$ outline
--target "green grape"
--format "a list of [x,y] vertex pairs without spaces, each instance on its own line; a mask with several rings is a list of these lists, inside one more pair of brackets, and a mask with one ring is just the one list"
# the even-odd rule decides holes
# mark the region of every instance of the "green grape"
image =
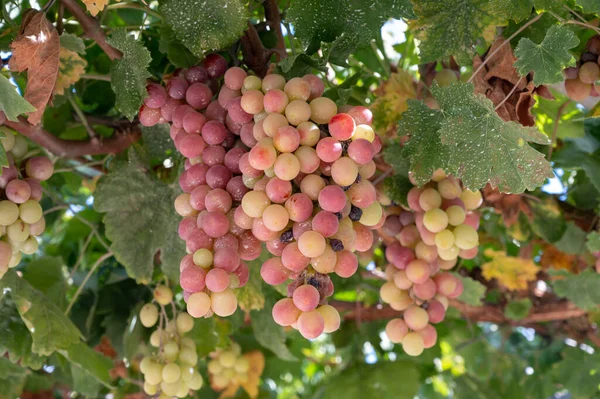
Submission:
[[15,143],[15,135],[13,130],[6,128],[2,131],[4,132],[6,137],[2,138],[0,138],[0,142],[4,148],[6,152],[7,152],[11,151]]
[[465,221],[466,215],[466,214],[465,210],[461,207],[457,205],[452,205],[446,209],[446,213],[448,217],[448,223],[453,226],[457,226],[461,224]]
[[27,140],[26,142],[25,138],[20,135],[16,135],[13,147],[11,151],[12,155],[17,159],[21,158],[27,153],[28,149]]
[[147,368],[152,362],[153,361],[151,357],[147,356],[141,360],[139,367],[140,367],[140,371],[144,374],[146,372]]
[[214,359],[209,361],[207,367],[210,374],[216,375],[220,374],[223,368],[221,364],[218,359]]
[[194,321],[192,317],[187,313],[180,313],[177,317],[176,322],[177,330],[180,334],[184,334],[192,330],[192,329],[194,325]]
[[234,369],[232,368],[228,368],[223,370],[222,375],[229,380],[233,380],[236,375],[236,373]]
[[165,394],[170,397],[176,396],[179,391],[180,387],[180,385],[179,381],[168,383],[164,380],[161,384],[161,389],[163,394]]
[[208,268],[212,265],[213,259],[213,255],[211,251],[207,249],[203,248],[201,248],[194,252],[193,259],[194,264],[195,264],[200,267],[204,268]]
[[468,250],[473,248],[477,246],[479,242],[478,239],[478,233],[473,227],[463,224],[456,227],[453,232],[455,239],[455,245],[460,249]]
[[168,304],[172,301],[173,297],[173,293],[171,289],[166,286],[162,285],[158,285],[154,290],[154,298],[159,304],[164,306]]
[[165,359],[169,361],[173,361],[178,358],[177,357],[179,352],[179,347],[176,342],[172,341],[170,341],[165,344],[163,348],[163,352]]
[[424,348],[424,344],[423,339],[420,334],[414,332],[410,332],[403,337],[402,343],[403,351],[410,356],[419,356],[423,352]]
[[234,368],[236,372],[241,373],[247,373],[250,367],[248,359],[242,356],[238,357],[234,365]]
[[236,356],[233,352],[229,351],[224,351],[219,355],[218,359],[220,364],[225,368],[230,368],[234,366],[236,360]]
[[443,250],[447,250],[451,248],[454,244],[455,239],[453,234],[450,230],[446,229],[445,229],[435,235],[435,243],[438,248]]
[[201,375],[197,372],[194,372],[193,377],[188,383],[188,387],[193,390],[196,391],[200,389],[202,387],[203,383],[203,379]]
[[438,72],[437,72],[435,77],[434,80],[440,87],[444,87],[449,86],[453,83],[457,82],[458,78],[455,72],[449,69],[444,69]]
[[166,339],[166,334],[161,330],[156,330],[151,334],[150,338],[150,342],[151,346],[158,348],[160,346],[161,336],[163,341]]
[[158,320],[159,314],[157,306],[151,303],[148,303],[143,306],[140,311],[139,317],[141,322],[143,326],[148,328],[154,326]]
[[181,370],[180,368],[177,364],[173,363],[169,363],[164,366],[164,367],[162,371],[162,378],[164,382],[169,383],[173,383],[179,380],[181,376]]
[[190,338],[186,337],[182,337],[180,341],[180,348],[187,348],[195,350],[196,349],[196,345],[194,341]]
[[180,380],[178,383],[179,385],[179,389],[175,396],[178,398],[184,398],[188,396],[189,392],[188,384],[185,382]]
[[144,381],[143,389],[146,394],[151,396],[156,394],[158,391],[158,385],[151,384],[146,381],[145,383]]
[[0,225],[4,226],[8,226],[14,223],[18,219],[19,215],[19,210],[18,205],[12,202],[7,200],[2,200],[4,201],[0,201]]
[[160,363],[152,362],[146,368],[146,372],[144,375],[145,381],[153,385],[157,385],[161,383],[162,379],[162,375],[163,367]]
[[19,206],[19,215],[20,219],[29,224],[33,224],[37,222],[42,218],[43,214],[42,208],[38,202],[30,199],[20,205]]
[[423,224],[430,232],[435,233],[441,232],[443,230],[448,226],[448,217],[444,211],[438,208],[434,208],[425,212],[423,219]]
[[198,357],[196,353],[195,349],[186,348],[182,348],[180,352],[179,353],[179,359],[182,363],[194,366],[198,361]]
[[186,382],[188,382],[192,380],[195,372],[193,367],[189,365],[180,365],[181,373],[181,379]]

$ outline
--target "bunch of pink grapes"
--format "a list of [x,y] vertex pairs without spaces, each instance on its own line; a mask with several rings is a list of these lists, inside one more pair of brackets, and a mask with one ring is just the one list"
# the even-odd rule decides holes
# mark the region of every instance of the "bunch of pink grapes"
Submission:
[[262,79],[232,67],[230,76],[225,75],[226,86],[229,78],[241,83],[242,96],[231,100],[230,107],[245,113],[255,122],[242,127],[239,138],[251,150],[240,157],[239,165],[245,185],[253,190],[245,194],[234,214],[234,222],[240,229],[247,229],[266,246],[272,256],[261,266],[261,275],[266,283],[277,286],[291,279],[288,298],[282,299],[273,307],[273,318],[279,325],[295,327],[305,338],[314,339],[323,333],[338,330],[340,317],[335,308],[326,304],[326,298],[334,293],[329,274],[334,273],[346,279],[356,272],[359,263],[353,251],[368,251],[373,243],[373,229],[381,226],[385,219],[374,185],[369,181],[376,169],[373,157],[381,150],[381,144],[371,125],[372,115],[368,108],[347,106],[339,108],[331,99],[323,97],[324,83],[314,74],[287,80],[281,75],[271,74]]
[[[8,160],[8,167],[3,167],[0,177],[0,242],[0,277],[4,275],[9,268],[15,267],[20,263],[22,254],[31,255],[38,250],[38,242],[36,237],[42,234],[45,228],[45,222],[40,201],[42,197],[42,188],[40,182],[49,179],[55,170],[51,160],[43,156],[38,156],[27,158],[28,146],[26,139],[6,126],[0,126],[0,131],[5,137],[0,139]],[[0,111],[0,125],[5,123],[5,116]]]
[[168,81],[166,88],[153,82],[148,85],[148,96],[139,113],[140,122],[147,126],[167,122],[171,124],[170,133],[176,148],[185,158],[185,171],[181,174],[179,182],[184,193],[175,199],[175,209],[183,218],[179,227],[179,235],[186,243],[188,253],[182,260],[180,267],[180,284],[183,289],[188,313],[194,317],[207,317],[213,314],[223,317],[233,314],[237,308],[237,299],[233,290],[246,285],[249,275],[248,267],[244,261],[256,259],[261,254],[261,243],[249,230],[234,224],[234,216],[243,197],[250,189],[245,185],[240,168],[241,159],[248,151],[240,138],[241,132],[253,129],[252,116],[240,109],[243,82],[248,74],[240,68],[228,68],[227,61],[219,55],[211,54],[206,57],[203,65],[177,71]]
[[386,247],[386,257],[389,264],[386,269],[387,282],[381,287],[380,294],[382,301],[389,304],[395,310],[403,312],[402,318],[396,318],[389,321],[386,327],[386,334],[393,343],[402,344],[403,349],[409,356],[418,356],[427,348],[433,347],[437,340],[437,334],[433,324],[440,323],[444,319],[449,299],[454,299],[461,295],[463,288],[461,280],[454,275],[446,272],[456,266],[458,256],[467,259],[473,259],[477,254],[479,241],[477,231],[480,216],[474,211],[482,205],[481,193],[462,188],[459,180],[440,171],[435,171],[431,181],[421,188],[415,187],[408,192],[408,203],[410,210],[403,210],[398,214],[388,216],[382,228],[384,233],[395,237],[397,241]]

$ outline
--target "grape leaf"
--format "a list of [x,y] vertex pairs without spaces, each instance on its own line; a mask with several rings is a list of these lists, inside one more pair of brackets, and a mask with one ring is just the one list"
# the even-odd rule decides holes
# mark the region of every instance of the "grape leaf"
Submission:
[[[430,89],[439,104],[444,118],[440,125],[439,133],[441,142],[450,152],[446,171],[461,179],[466,187],[472,190],[480,189],[488,183],[504,192],[521,193],[527,189],[531,190],[541,185],[547,177],[554,176],[550,165],[542,154],[531,147],[527,143],[550,144],[550,139],[534,128],[525,127],[514,122],[504,122],[495,111],[493,103],[485,97],[473,92],[473,85],[459,83],[443,88],[435,86]],[[433,162],[434,166],[427,169],[431,171],[444,166]],[[436,153],[428,153],[436,159],[444,158]],[[421,179],[416,179],[424,184],[425,176],[420,173]],[[421,160],[426,163],[426,159]]]
[[537,11],[554,11],[561,10],[563,7],[564,1],[562,0],[533,0],[533,4],[535,7]]
[[236,42],[243,34],[249,16],[241,0],[165,0],[161,2],[159,10],[173,30],[177,38],[197,57],[203,57],[205,52],[225,48]]
[[586,232],[581,229],[572,221],[568,221],[566,224],[566,228],[564,233],[560,239],[553,244],[560,250],[566,253],[571,254],[581,254],[585,248]]
[[107,357],[96,351],[81,341],[79,344],[72,345],[65,350],[61,350],[61,354],[73,364],[80,368],[84,372],[107,387],[111,388],[111,380],[110,371],[114,366],[113,361]]
[[146,79],[152,76],[147,69],[150,65],[151,59],[150,53],[141,41],[136,40],[123,28],[118,28],[107,40],[108,43],[122,52],[124,56],[119,60],[115,60],[111,66],[111,85],[116,95],[115,107],[130,120],[133,120],[147,95],[146,86]]
[[8,352],[8,357],[12,362],[20,364],[25,367],[29,367],[36,370],[42,367],[44,363],[44,358],[32,352],[32,337],[27,327],[21,318],[10,293],[7,293],[2,299],[0,303],[0,331],[4,332],[0,336],[0,357],[5,356]]
[[393,362],[381,361],[371,365],[361,363],[343,370],[340,374],[332,378],[326,385],[320,398],[325,399],[337,399],[342,398],[347,399],[380,398],[413,399],[418,391],[420,383],[419,372],[414,363],[406,360],[400,360]]
[[81,38],[73,34],[63,32],[59,38],[61,47],[79,54],[85,54],[85,44]]
[[413,78],[411,74],[401,70],[396,73],[392,73],[389,79],[381,84],[376,91],[376,99],[370,108],[373,113],[373,125],[377,132],[383,135],[390,131],[392,133],[402,115],[408,109],[408,100],[417,97],[413,83]]
[[587,269],[579,274],[572,274],[564,270],[547,270],[551,275],[558,278],[552,282],[552,286],[556,295],[567,299],[571,301],[580,308],[586,310],[596,310],[600,304],[600,292],[598,288],[600,285],[600,274],[590,269]]
[[532,306],[532,301],[528,298],[512,301],[507,304],[504,311],[504,315],[508,318],[512,320],[517,320],[515,321],[521,320],[527,316]]
[[528,74],[533,71],[533,81],[536,86],[544,84],[552,84],[564,81],[564,77],[561,71],[566,67],[575,65],[575,59],[568,50],[578,45],[580,41],[571,30],[565,27],[555,25],[548,30],[545,37],[541,43],[537,44],[526,38],[522,38],[515,49],[514,54],[518,58],[514,65],[518,72],[523,76]]
[[59,70],[59,57],[60,45],[59,36],[55,28],[46,18],[44,13],[29,8],[24,14],[19,36],[11,43],[12,55],[9,62],[10,70],[21,72],[27,70],[27,84],[24,97],[36,110],[29,113],[28,123],[36,125],[40,123],[45,109],[52,97],[53,91]]
[[398,125],[398,136],[409,135],[410,137],[404,148],[403,155],[410,159],[410,169],[416,182],[420,185],[424,184],[429,181],[434,171],[440,168],[446,170],[448,169],[448,161],[451,155],[449,147],[442,144],[440,136],[440,131],[445,116],[438,110],[433,110],[429,108],[422,102],[414,100],[408,100],[408,109],[404,114]]
[[54,90],[54,94],[63,95],[69,87],[80,80],[81,76],[85,73],[85,69],[88,62],[76,53],[63,47],[60,50],[60,63],[59,72]]
[[142,135],[146,149],[148,150],[149,156],[153,159],[157,159],[162,162],[165,159],[170,156],[178,156],[179,153],[176,150],[172,140],[169,134],[169,124],[158,124],[151,127],[146,127],[142,126]]
[[193,54],[176,38],[174,33],[170,26],[166,25],[161,27],[160,32],[159,47],[159,51],[166,55],[170,62],[175,66],[179,68],[188,68],[194,65],[198,62],[198,58]]
[[77,328],[63,313],[55,304],[39,291],[35,289],[24,279],[20,277],[13,271],[9,270],[0,281],[0,291],[5,295],[9,291],[16,304],[22,319],[27,326],[32,336],[32,352],[41,355],[49,355],[59,349],[64,349],[79,342],[81,334]]
[[276,71],[284,76],[288,80],[295,77],[300,77],[306,74],[312,73],[313,68],[323,72],[326,70],[323,60],[312,57],[304,53],[299,54],[290,56],[285,58],[280,62],[277,65]]
[[576,0],[577,4],[582,7],[585,13],[600,13],[600,0]]
[[484,303],[482,301],[485,296],[486,292],[486,286],[470,277],[461,276],[460,274],[454,273],[455,276],[459,278],[462,282],[464,287],[463,293],[458,297],[458,300],[466,304],[473,306],[480,306]]
[[0,387],[2,388],[0,391],[0,399],[10,399],[19,398],[22,393],[27,374],[27,370],[16,364],[14,364],[8,359],[2,357],[0,360]]
[[492,0],[491,3],[490,8],[495,15],[506,17],[507,19],[511,19],[517,22],[521,21],[531,15],[533,4],[531,0]]
[[491,42],[495,34],[494,23],[496,22],[492,13],[487,9],[491,6],[489,0],[452,0],[448,1],[428,0],[422,0],[414,3],[414,10],[418,17],[416,24],[417,32],[417,38],[421,40],[420,49],[421,64],[455,56],[460,64],[467,64],[472,62],[472,58],[475,53],[476,43],[482,38],[487,42]]
[[106,213],[103,219],[106,230],[106,235],[111,241],[111,249],[120,263],[124,265],[129,276],[141,282],[149,282],[153,274],[155,256],[160,250],[161,266],[164,273],[170,278],[177,282],[179,274],[179,263],[185,252],[184,242],[176,235],[179,217],[175,212],[173,202],[179,191],[178,187],[160,181],[150,173],[146,164],[142,161],[134,148],[129,150],[127,162],[119,162],[110,173],[99,180],[95,194],[94,207],[99,212]]
[[557,203],[551,198],[546,198],[541,201],[531,201],[529,204],[533,213],[533,217],[530,222],[531,227],[535,234],[541,237],[549,243],[557,242],[564,234],[567,228],[566,223]]
[[[403,17],[411,19],[415,17],[409,0],[381,0],[377,1],[363,0],[305,0],[292,2],[286,13],[287,19],[294,27],[296,36],[303,42],[304,46],[308,48],[307,52],[312,53],[318,49],[321,42],[333,42],[342,35],[360,39],[355,42],[358,47],[366,45],[377,36],[384,22],[390,18],[400,19]],[[346,54],[348,50],[347,42],[344,46]]]
[[408,192],[414,187],[408,178],[408,177],[400,175],[395,175],[389,177],[384,180],[384,185],[385,191],[392,201],[393,201],[397,204],[401,204],[408,207],[407,198]]
[[509,290],[523,290],[527,288],[528,282],[535,280],[539,269],[535,264],[532,259],[528,259],[517,257],[508,256],[504,251],[496,251],[492,249],[487,249],[483,252],[485,256],[492,259],[481,266],[482,272],[482,276],[488,281],[495,278],[498,282]]
[[64,263],[60,257],[42,257],[29,262],[23,272],[23,278],[29,282],[34,288],[40,291],[61,309],[64,309],[66,304],[65,292],[68,288],[62,270]]
[[286,338],[283,329],[273,321],[271,311],[274,304],[272,300],[267,300],[264,307],[260,310],[255,310],[251,312],[251,323],[253,332],[257,341],[264,347],[272,351],[278,357],[283,360],[293,361],[298,359],[289,351],[286,345]]
[[592,231],[594,232],[590,232],[587,236],[587,240],[586,245],[588,250],[592,253],[600,252],[600,233],[596,231]]
[[591,354],[577,348],[571,348],[567,347],[561,354],[563,359],[554,367],[553,372],[556,380],[560,382],[569,393],[573,399],[585,399],[594,397],[598,391],[598,387],[600,383],[600,375],[597,371],[600,358],[597,353]]
[[85,4],[88,11],[93,16],[95,16],[105,8],[109,1],[110,0],[83,0],[81,1]]
[[[16,121],[18,116],[22,114],[34,112],[37,109],[16,92],[16,88],[4,75],[0,74],[0,111],[4,112],[8,120],[12,121]],[[4,153],[3,147],[0,152]],[[8,166],[8,164],[4,164],[1,166]]]

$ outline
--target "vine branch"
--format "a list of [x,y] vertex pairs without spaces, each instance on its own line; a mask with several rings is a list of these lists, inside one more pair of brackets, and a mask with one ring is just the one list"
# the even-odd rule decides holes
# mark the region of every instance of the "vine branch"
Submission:
[[19,117],[18,122],[6,121],[5,125],[23,135],[29,138],[37,144],[45,148],[57,156],[73,158],[85,155],[92,155],[111,154],[118,153],[126,149],[132,144],[140,139],[141,135],[141,131],[138,125],[132,124],[127,134],[115,133],[115,135],[105,140],[93,139],[82,141],[60,139],[51,133],[46,131],[40,126],[34,126],[28,123],[25,118]]
[[274,32],[277,38],[276,49],[278,50],[276,53],[279,61],[287,56],[286,48],[282,30],[281,25],[281,15],[276,0],[265,0],[264,7],[265,17],[269,25]]

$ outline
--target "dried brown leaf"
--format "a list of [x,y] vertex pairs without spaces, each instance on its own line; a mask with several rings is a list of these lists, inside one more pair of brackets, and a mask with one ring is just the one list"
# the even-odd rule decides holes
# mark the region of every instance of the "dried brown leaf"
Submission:
[[59,57],[60,49],[59,36],[53,25],[46,19],[45,14],[34,10],[28,12],[24,17],[19,36],[10,44],[13,51],[9,66],[13,70],[19,72],[28,71],[28,78],[24,98],[35,107],[36,111],[29,113],[29,122],[34,125],[39,124],[45,109],[51,99],[59,71]]
[[[513,54],[512,49],[509,45],[505,45],[487,62],[487,72],[484,79],[489,80],[495,77],[512,83],[513,85],[519,82],[518,90],[522,90],[526,87],[526,82],[522,80],[519,83],[520,76],[513,65],[516,60]],[[498,37],[489,50],[487,54],[492,54],[505,41],[503,37]]]
[[86,6],[87,10],[89,11],[92,16],[95,16],[105,8],[109,1],[107,0],[82,0],[82,1]]

